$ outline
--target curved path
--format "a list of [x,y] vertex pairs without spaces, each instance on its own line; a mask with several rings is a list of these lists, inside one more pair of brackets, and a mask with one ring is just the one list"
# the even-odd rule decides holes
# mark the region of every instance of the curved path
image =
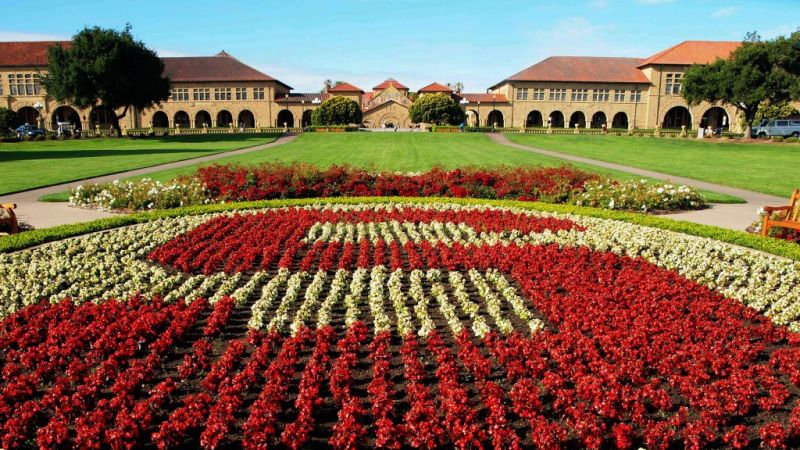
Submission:
[[552,151],[511,142],[504,134],[498,133],[487,134],[492,142],[521,150],[570,161],[588,164],[605,168],[617,170],[657,179],[690,186],[701,189],[735,196],[744,199],[747,203],[739,204],[712,204],[709,209],[671,214],[663,217],[688,221],[706,225],[714,225],[726,228],[742,231],[757,219],[757,209],[766,205],[784,205],[789,198],[781,198],[770,195],[684,177],[593,159]]
[[89,221],[112,216],[112,213],[71,207],[65,202],[39,202],[38,198],[44,195],[66,191],[86,183],[101,183],[136,176],[145,175],[158,171],[179,168],[232,156],[244,154],[267,149],[288,143],[294,140],[298,136],[291,134],[284,134],[272,142],[225,152],[152,166],[123,172],[86,179],[0,196],[0,203],[16,203],[18,207],[15,211],[19,220],[36,228],[43,228],[67,224]]

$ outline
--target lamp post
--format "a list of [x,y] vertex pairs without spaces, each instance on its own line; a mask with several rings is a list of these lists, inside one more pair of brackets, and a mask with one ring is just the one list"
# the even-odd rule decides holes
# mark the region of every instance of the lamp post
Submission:
[[480,127],[480,109],[481,101],[479,101],[477,102],[478,108],[478,113],[477,111],[478,117],[476,123],[476,127]]
[[315,97],[311,102],[314,107],[316,107],[320,105],[321,103],[321,101],[319,97]]
[[[287,92],[284,97],[285,99],[286,109],[291,113],[289,105],[289,95]],[[284,121],[284,129],[287,129],[287,123],[288,122]]]
[[44,122],[43,118],[41,114],[41,110],[43,109],[43,105],[42,103],[37,101],[34,105],[34,109],[36,109],[38,118],[37,116],[40,128],[44,129]]
[[304,129],[306,125],[305,126],[304,115],[304,111],[305,99],[301,99],[301,128],[303,128]]
[[[494,94],[492,95],[493,103],[493,108],[492,113],[495,113],[496,110],[496,94]],[[496,113],[495,115],[493,124],[493,128],[496,128],[497,126],[497,120]]]

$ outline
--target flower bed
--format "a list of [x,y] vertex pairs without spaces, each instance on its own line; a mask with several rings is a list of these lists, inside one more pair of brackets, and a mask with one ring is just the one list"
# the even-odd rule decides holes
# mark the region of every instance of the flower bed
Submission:
[[164,185],[145,178],[140,182],[89,184],[80,186],[72,191],[69,202],[78,206],[133,210],[172,207],[213,202],[318,197],[361,196],[405,196],[532,200],[553,203],[575,203],[611,209],[642,210],[676,210],[697,209],[705,206],[705,200],[695,189],[684,186],[650,185],[645,182],[618,182],[611,180],[601,180],[598,176],[567,166],[552,168],[539,167],[482,169],[473,168],[446,170],[436,169],[414,174],[384,172],[376,173],[349,166],[332,166],[324,171],[311,165],[273,163],[256,166],[211,166],[198,169],[196,175]]
[[9,350],[0,358],[2,448],[76,446],[140,447],[154,443],[158,448],[244,446],[328,447],[442,447],[733,448],[797,448],[799,435],[800,336],[800,263],[709,240],[609,220],[529,212],[522,209],[456,205],[371,204],[314,206],[165,219],[0,256],[1,347]]

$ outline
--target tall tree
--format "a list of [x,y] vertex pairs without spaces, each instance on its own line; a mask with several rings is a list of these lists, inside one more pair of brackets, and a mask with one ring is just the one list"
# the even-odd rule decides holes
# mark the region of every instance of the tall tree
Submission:
[[458,81],[460,82],[457,82],[447,83],[447,87],[451,89],[456,93],[460,93],[463,92],[464,86],[463,82]]
[[441,93],[435,94],[427,94],[419,96],[409,108],[409,116],[412,122],[417,123],[446,124],[456,125],[462,123],[465,119],[465,113],[458,103],[448,95]]
[[726,59],[720,59],[707,65],[694,65],[688,68],[684,77],[682,95],[691,106],[705,101],[732,105],[742,112],[746,125],[746,136],[750,137],[750,131],[760,105],[764,103],[778,104],[800,98],[800,32],[796,32],[787,37],[780,37],[770,41],[761,41],[755,33],[749,34],[743,44]]
[[323,83],[323,88],[321,92],[322,93],[324,93],[331,89],[344,83],[344,81],[339,80],[335,81],[329,80],[331,79],[325,79]]
[[83,29],[72,38],[71,45],[67,47],[55,46],[49,49],[47,73],[43,78],[43,84],[48,94],[60,102],[67,102],[81,108],[88,108],[101,105],[110,111],[112,125],[118,136],[122,137],[119,120],[126,116],[130,108],[144,109],[152,107],[167,99],[170,94],[170,80],[164,76],[164,64],[155,52],[133,38],[129,24],[121,31],[96,27]]
[[21,125],[21,122],[17,113],[11,110],[6,108],[0,107],[0,135],[6,134]]

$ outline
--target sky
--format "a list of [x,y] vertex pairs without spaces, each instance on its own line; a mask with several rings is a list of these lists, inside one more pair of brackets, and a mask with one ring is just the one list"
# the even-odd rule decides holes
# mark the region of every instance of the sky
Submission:
[[557,55],[612,56],[647,57],[684,40],[739,40],[749,31],[757,31],[764,39],[788,34],[800,27],[800,1],[796,0],[568,0],[484,1],[408,0],[223,0],[138,0],[134,2],[104,2],[85,0],[24,0],[14,4],[13,19],[0,23],[0,41],[67,39],[85,26],[121,28],[130,22],[135,37],[164,56],[210,56],[222,50],[293,87],[296,92],[319,92],[325,79],[343,80],[367,90],[391,76],[415,90],[432,82],[463,82],[467,92],[483,92],[490,86],[547,57]]

